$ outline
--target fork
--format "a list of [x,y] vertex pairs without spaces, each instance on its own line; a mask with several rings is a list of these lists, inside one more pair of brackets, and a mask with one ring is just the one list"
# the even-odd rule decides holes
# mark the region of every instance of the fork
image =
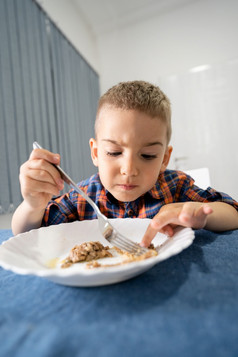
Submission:
[[[149,250],[143,247],[138,244],[127,238],[115,229],[111,224],[105,215],[102,214],[98,207],[95,203],[84,191],[80,189],[77,185],[59,165],[52,164],[60,173],[61,177],[67,184],[81,195],[92,207],[97,215],[99,226],[100,231],[103,237],[113,245],[120,249],[121,249],[127,252],[138,256],[145,253]],[[42,147],[35,141],[33,144],[33,149],[37,148],[42,149]]]

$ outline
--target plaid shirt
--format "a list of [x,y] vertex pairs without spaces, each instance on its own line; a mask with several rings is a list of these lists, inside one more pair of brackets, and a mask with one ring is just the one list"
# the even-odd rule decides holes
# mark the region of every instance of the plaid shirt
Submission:
[[[96,174],[78,184],[81,189],[97,204],[101,212],[109,218],[125,218],[129,217],[134,218],[153,218],[159,211],[163,205],[178,202],[194,201],[201,202],[212,202],[219,201],[227,203],[233,206],[238,210],[238,203],[226,194],[216,191],[208,186],[206,191],[194,185],[194,181],[191,177],[180,171],[168,170],[160,174],[156,183],[151,190],[147,192],[134,201],[130,202],[121,202],[117,200],[103,187],[98,174]],[[93,209],[82,196],[73,189],[67,193],[50,201],[47,207],[43,218],[42,225],[44,226],[79,220],[89,220],[97,218]]]

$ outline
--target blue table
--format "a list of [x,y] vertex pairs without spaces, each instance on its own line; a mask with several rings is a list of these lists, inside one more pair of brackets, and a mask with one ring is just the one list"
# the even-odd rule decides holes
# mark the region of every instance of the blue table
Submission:
[[[0,356],[14,357],[77,356],[87,357],[98,356],[117,357],[122,356],[201,357],[208,356],[223,357],[238,356],[238,231],[234,231],[217,234],[203,230],[198,230],[193,245],[181,253],[157,265],[143,275],[122,283],[103,287],[83,288],[76,288],[61,286],[38,277],[17,275],[11,272],[0,269]],[[11,236],[11,231],[3,229],[0,233],[0,243]]]

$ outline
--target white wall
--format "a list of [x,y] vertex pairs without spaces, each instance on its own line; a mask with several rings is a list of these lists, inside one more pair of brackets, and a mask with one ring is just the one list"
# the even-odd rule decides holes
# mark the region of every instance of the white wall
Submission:
[[226,192],[238,200],[238,187],[237,183],[238,171],[238,153],[237,149],[238,117],[238,107],[237,103],[238,95],[238,57],[237,60],[226,61],[216,65],[200,67],[196,67],[191,71],[186,71],[175,76],[161,77],[160,84],[171,99],[173,110],[172,124],[173,128],[172,143],[174,150],[171,160],[171,166],[184,170],[205,167],[209,167],[211,186],[220,191]]
[[202,0],[172,11],[162,16],[156,16],[145,22],[112,32],[100,36],[98,42],[98,46],[101,64],[100,72],[101,76],[101,85],[103,92],[115,83],[122,80],[141,79],[145,79],[156,83],[159,77],[178,73],[198,65],[218,63],[238,56],[238,0]]

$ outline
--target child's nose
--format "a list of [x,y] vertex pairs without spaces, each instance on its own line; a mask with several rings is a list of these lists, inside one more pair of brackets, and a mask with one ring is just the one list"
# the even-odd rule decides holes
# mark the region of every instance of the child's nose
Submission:
[[121,168],[121,173],[122,175],[131,176],[137,176],[138,174],[138,169],[136,164],[136,160],[131,157],[130,158],[124,159]]

